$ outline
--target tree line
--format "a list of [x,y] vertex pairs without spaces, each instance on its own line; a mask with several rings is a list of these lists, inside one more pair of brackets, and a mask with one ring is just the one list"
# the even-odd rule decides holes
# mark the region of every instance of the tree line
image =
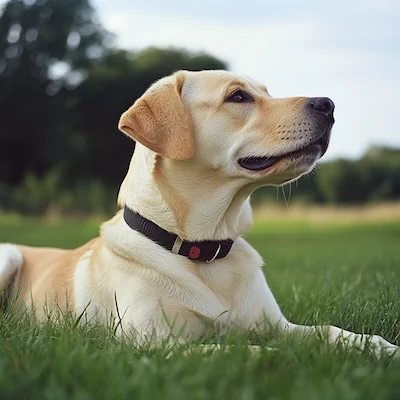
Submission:
[[[108,211],[114,207],[117,189],[126,171],[135,144],[119,132],[116,127],[120,114],[138,98],[152,82],[179,69],[199,70],[208,69],[228,69],[227,63],[211,55],[170,48],[149,48],[138,52],[115,48],[113,35],[102,27],[89,0],[9,0],[0,9],[0,209],[32,213],[42,213],[55,207],[65,212],[82,211]],[[293,195],[305,201],[340,203],[344,202],[359,203],[400,198],[399,149],[372,148],[359,161],[341,160],[323,164],[315,175],[301,180]],[[271,196],[269,190],[260,190],[255,197],[255,201]]]
[[[291,194],[292,201],[326,204],[361,204],[388,201],[398,201],[400,197],[400,148],[395,148],[384,146],[372,146],[358,159],[337,159],[332,161],[319,163],[316,171],[301,178],[296,183],[292,183]],[[254,200],[258,202],[267,199],[271,199],[277,195],[276,189],[264,188],[255,193]]]

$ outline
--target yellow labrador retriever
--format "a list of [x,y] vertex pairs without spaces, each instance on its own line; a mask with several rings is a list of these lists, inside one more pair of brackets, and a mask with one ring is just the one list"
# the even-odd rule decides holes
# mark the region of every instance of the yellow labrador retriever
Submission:
[[[249,199],[250,194],[261,186],[285,184],[310,171],[327,149],[332,125],[334,105],[329,98],[272,98],[266,88],[253,80],[224,71],[208,71],[196,72],[180,71],[155,83],[121,117],[118,128],[138,143],[119,193],[120,211],[109,221],[102,224],[99,237],[74,250],[29,247],[7,244],[0,245],[0,287],[11,297],[18,293],[17,303],[34,307],[39,317],[44,315],[44,308],[60,307],[99,321],[108,321],[109,317],[120,318],[119,329],[141,341],[147,338],[163,339],[173,332],[184,338],[200,337],[210,326],[214,329],[233,327],[243,330],[263,329],[265,320],[283,332],[316,333],[320,328],[291,324],[282,314],[263,276],[261,256],[241,237],[252,227],[252,215]],[[362,348],[368,342],[376,353],[394,353],[398,347],[377,336],[366,336],[349,332],[333,326],[323,327],[330,343],[342,342]]]

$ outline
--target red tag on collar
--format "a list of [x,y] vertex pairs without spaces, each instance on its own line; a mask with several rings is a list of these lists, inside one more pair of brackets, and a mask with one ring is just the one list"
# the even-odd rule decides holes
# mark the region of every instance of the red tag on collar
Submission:
[[197,246],[192,246],[190,249],[189,254],[189,258],[192,259],[198,259],[200,256],[201,252],[200,248],[196,247]]

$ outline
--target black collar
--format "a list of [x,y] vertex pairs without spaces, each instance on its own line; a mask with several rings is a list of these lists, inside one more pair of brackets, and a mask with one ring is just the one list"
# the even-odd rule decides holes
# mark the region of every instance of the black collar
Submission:
[[125,221],[131,229],[138,231],[161,246],[172,252],[186,257],[192,260],[203,261],[209,263],[217,259],[227,256],[233,244],[233,240],[211,241],[205,241],[191,242],[183,240],[178,236],[163,229],[154,223],[148,220],[137,213],[126,207],[125,206],[123,215]]

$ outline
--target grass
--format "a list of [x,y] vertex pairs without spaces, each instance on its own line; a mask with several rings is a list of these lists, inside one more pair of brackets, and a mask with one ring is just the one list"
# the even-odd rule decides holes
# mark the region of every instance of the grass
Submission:
[[[230,352],[220,352],[208,357],[194,350],[190,355],[184,355],[185,347],[179,348],[170,358],[166,358],[167,349],[137,348],[129,343],[115,340],[112,329],[102,326],[87,327],[78,325],[68,315],[56,325],[50,323],[40,326],[25,316],[8,313],[0,315],[0,399],[215,399],[306,399],[400,399],[400,362],[386,357],[377,360],[367,352],[360,353],[329,346],[323,341],[313,340],[301,341],[297,338],[279,338],[275,333],[267,337],[230,335],[213,339],[223,344],[237,344]],[[376,333],[395,343],[400,344],[400,299],[399,295],[400,275],[400,226],[399,222],[337,223],[333,222],[312,224],[304,220],[288,221],[259,222],[247,237],[263,256],[266,262],[265,271],[269,283],[285,315],[294,322],[309,324],[335,324],[356,332]],[[1,217],[0,222],[0,241],[12,241],[26,244],[74,247],[94,236],[97,230],[97,221],[76,221],[47,223],[33,219],[22,220],[17,217]],[[261,355],[252,355],[245,347],[246,343],[261,344]],[[268,351],[266,346],[275,347],[276,351]]]

